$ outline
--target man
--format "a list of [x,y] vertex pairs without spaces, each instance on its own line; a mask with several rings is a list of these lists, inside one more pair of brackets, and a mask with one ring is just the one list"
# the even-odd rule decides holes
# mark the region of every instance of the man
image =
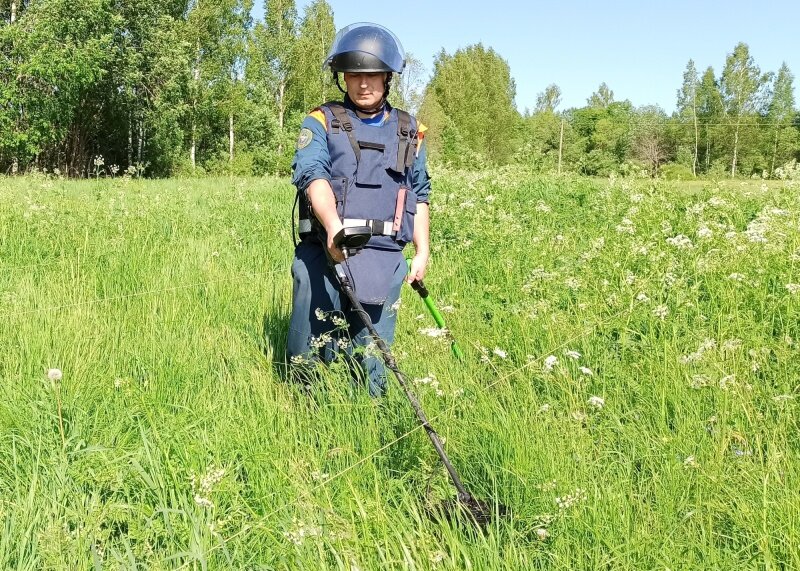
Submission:
[[[294,369],[302,369],[319,361],[330,362],[343,353],[355,359],[366,378],[371,396],[380,397],[386,390],[386,374],[379,352],[372,347],[368,331],[340,289],[329,260],[342,263],[366,312],[371,318],[379,335],[390,345],[393,340],[402,282],[424,279],[429,257],[429,220],[428,197],[430,182],[426,167],[426,151],[423,142],[425,128],[409,114],[391,107],[387,101],[393,73],[402,73],[406,59],[400,42],[388,29],[375,24],[361,23],[347,26],[338,33],[325,61],[344,96],[343,103],[329,102],[312,111],[303,121],[296,147],[293,182],[298,191],[300,243],[296,246],[293,264],[293,304],[287,349]],[[332,239],[343,227],[370,226],[372,234],[364,250],[346,260]],[[414,241],[415,253],[408,271],[403,252],[405,244]],[[346,90],[340,86],[339,73],[343,74]]]

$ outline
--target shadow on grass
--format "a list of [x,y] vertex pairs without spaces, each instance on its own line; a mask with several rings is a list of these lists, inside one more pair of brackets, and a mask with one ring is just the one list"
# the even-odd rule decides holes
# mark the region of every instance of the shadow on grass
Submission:
[[280,311],[274,312],[266,311],[263,317],[263,332],[264,344],[263,349],[265,357],[270,363],[276,376],[283,381],[291,381],[290,372],[288,367],[287,344],[290,317],[289,313]]

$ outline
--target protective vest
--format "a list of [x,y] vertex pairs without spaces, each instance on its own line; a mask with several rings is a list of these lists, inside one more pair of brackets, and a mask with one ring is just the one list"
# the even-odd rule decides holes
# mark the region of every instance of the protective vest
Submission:
[[[331,183],[340,219],[346,227],[359,226],[370,226],[374,232],[368,246],[384,249],[399,250],[413,239],[414,217],[417,207],[417,196],[412,190],[411,169],[417,154],[417,123],[415,118],[403,111],[392,108],[382,127],[365,125],[357,117],[354,112],[338,102],[329,102],[320,107],[326,118],[328,147],[331,160]],[[315,234],[324,240],[324,230],[313,215],[306,199],[300,197],[300,238]]]

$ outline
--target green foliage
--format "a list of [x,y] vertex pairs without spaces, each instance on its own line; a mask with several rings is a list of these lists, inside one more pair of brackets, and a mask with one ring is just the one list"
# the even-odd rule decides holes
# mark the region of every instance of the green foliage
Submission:
[[341,95],[334,83],[330,72],[327,68],[323,70],[322,65],[336,33],[332,9],[325,0],[313,0],[306,7],[297,39],[292,46],[292,71],[288,96],[290,109],[308,112],[327,101],[341,99]]
[[664,166],[660,169],[660,173],[666,181],[685,181],[692,180],[695,176],[690,167],[679,163],[672,163]]
[[[209,173],[287,174],[291,168],[294,143],[303,116],[324,101],[342,99],[330,74],[320,68],[335,33],[333,12],[326,0],[308,2],[299,16],[295,0],[267,0],[260,23],[251,21],[252,0],[33,0],[16,0],[13,23],[10,2],[0,2],[0,101],[0,174],[50,170],[70,176],[110,176],[130,168],[153,177]],[[559,87],[551,83],[537,97],[533,111],[517,112],[514,81],[504,57],[482,43],[435,56],[432,80],[425,85],[423,63],[409,53],[406,71],[393,79],[390,104],[415,112],[428,127],[426,137],[432,161],[468,169],[515,163],[540,173],[559,170],[559,149],[561,170],[601,176],[630,171],[633,163],[655,175],[670,161],[689,166],[698,176],[718,176],[725,161],[729,175],[777,177],[777,168],[800,156],[800,123],[793,94],[794,78],[786,63],[775,73],[762,73],[743,42],[729,54],[719,78],[710,66],[701,76],[690,59],[677,92],[677,112],[671,117],[619,100],[604,82],[582,108],[559,110],[562,95]],[[95,168],[95,157],[102,157],[103,165]]]
[[[740,42],[727,57],[720,83],[720,90],[725,108],[726,116],[731,122],[729,129],[733,143],[731,154],[731,177],[736,175],[740,149],[746,151],[754,150],[753,142],[758,140],[758,131],[755,127],[764,103],[763,91],[769,76],[763,75],[750,54],[748,46]],[[750,168],[744,168],[745,174],[749,174],[755,170],[754,163],[760,158],[750,156]]]
[[[461,160],[460,153],[464,145],[475,155],[480,156],[493,163],[504,163],[510,160],[517,146],[521,124],[519,114],[514,106],[515,86],[508,65],[494,50],[484,48],[481,43],[457,50],[452,56],[443,51],[436,56],[432,79],[425,93],[425,97],[420,114],[423,122],[433,130],[442,130],[442,146],[431,140],[431,151],[435,158],[454,164]],[[441,110],[441,114],[433,113],[429,115],[423,112],[432,108]],[[441,116],[447,117],[447,122],[441,122]]]
[[737,181],[670,183],[657,180],[532,176],[519,167],[477,172],[437,169],[432,244],[434,262],[425,281],[467,357],[456,362],[445,339],[422,335],[424,307],[411,288],[404,287],[393,351],[469,490],[482,499],[508,504],[513,513],[483,530],[428,518],[427,505],[456,495],[401,390],[392,379],[387,397],[375,403],[341,365],[322,370],[308,390],[286,383],[284,351],[292,293],[290,215],[294,190],[285,179],[130,180],[68,181],[52,176],[0,177],[0,517],[0,569],[364,569],[587,570],[800,568],[800,450],[797,381],[800,376],[800,288],[794,256],[800,239],[800,182]]

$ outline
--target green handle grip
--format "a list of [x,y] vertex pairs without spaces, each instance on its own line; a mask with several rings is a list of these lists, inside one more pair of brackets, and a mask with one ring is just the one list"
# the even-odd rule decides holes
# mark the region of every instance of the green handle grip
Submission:
[[[443,317],[436,307],[423,281],[421,280],[416,280],[411,283],[412,288],[419,294],[428,310],[432,316],[437,326],[441,329],[446,329],[446,325]],[[451,349],[454,354],[459,360],[463,360],[464,355],[457,343],[451,336]],[[410,270],[411,260],[407,259],[407,262]]]

